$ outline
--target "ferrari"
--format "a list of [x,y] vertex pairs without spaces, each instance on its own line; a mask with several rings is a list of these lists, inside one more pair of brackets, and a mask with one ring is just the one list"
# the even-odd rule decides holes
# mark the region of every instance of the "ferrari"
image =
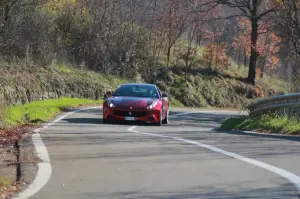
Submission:
[[167,94],[163,92],[161,92],[157,86],[153,84],[147,84],[130,83],[121,85],[113,92],[107,92],[104,97],[103,108],[103,123],[111,123],[115,121],[128,121],[143,122],[152,124],[160,126],[163,124],[168,124],[169,112],[169,104]]

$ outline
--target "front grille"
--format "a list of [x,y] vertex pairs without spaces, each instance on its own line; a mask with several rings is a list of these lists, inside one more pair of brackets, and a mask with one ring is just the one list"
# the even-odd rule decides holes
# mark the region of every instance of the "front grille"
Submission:
[[117,110],[113,111],[113,114],[117,116],[124,116],[139,117],[143,117],[147,116],[147,111],[120,111]]

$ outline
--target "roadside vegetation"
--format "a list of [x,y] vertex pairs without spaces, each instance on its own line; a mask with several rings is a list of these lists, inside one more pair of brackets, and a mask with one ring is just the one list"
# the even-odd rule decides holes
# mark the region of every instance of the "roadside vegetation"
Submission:
[[23,124],[33,124],[41,122],[45,122],[47,121],[56,114],[69,108],[81,106],[86,105],[94,106],[95,105],[102,105],[102,100],[81,99],[77,98],[60,98],[58,99],[51,99],[40,101],[32,102],[24,105],[10,106],[5,110],[4,117],[4,126],[9,126]]
[[[105,91],[131,80],[114,76],[105,76],[93,71],[85,70],[74,67],[63,65],[51,65],[42,67],[38,67],[35,65],[29,65],[22,63],[10,63],[2,61],[2,65],[0,67],[0,78],[1,76],[0,85],[0,126],[8,124],[16,124],[16,119],[12,119],[12,117],[17,117],[19,121],[31,121],[35,119],[29,113],[27,120],[20,118],[20,115],[15,113],[10,113],[11,109],[6,107],[13,107],[17,111],[24,108],[27,111],[37,106],[36,110],[42,106],[48,104],[42,104],[45,102],[36,102],[43,100],[62,98],[66,97],[68,98],[75,98],[69,103],[76,102],[76,98],[94,100],[101,100]],[[11,114],[10,118],[4,118],[6,114]],[[30,105],[31,101],[36,104]]]
[[297,118],[291,118],[278,116],[277,114],[261,114],[263,115],[259,115],[250,117],[240,117],[230,118],[223,122],[221,126],[222,129],[231,130],[236,130],[255,131],[263,133],[275,133],[282,134],[299,135],[300,133],[300,124]]

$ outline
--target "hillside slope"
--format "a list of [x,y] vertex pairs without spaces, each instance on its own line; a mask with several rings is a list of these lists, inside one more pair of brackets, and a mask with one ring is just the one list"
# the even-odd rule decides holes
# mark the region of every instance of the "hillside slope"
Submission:
[[105,90],[115,87],[120,84],[130,80],[109,76],[105,76],[91,71],[78,69],[61,65],[57,65],[44,67],[28,66],[24,64],[16,64],[2,63],[0,68],[0,101],[5,104],[23,104],[32,101],[52,98],[67,97],[87,98],[98,99],[102,97]]
[[[2,105],[23,104],[32,101],[52,98],[67,97],[71,97],[97,99],[102,98],[104,92],[108,89],[115,89],[119,84],[127,82],[136,82],[136,81],[118,77],[110,76],[105,76],[91,71],[60,65],[56,65],[44,67],[28,66],[24,64],[12,64],[5,62],[1,64],[0,77],[0,101]],[[242,73],[238,73],[237,69],[233,68],[225,73],[209,73],[202,69],[195,69],[188,77],[188,81],[185,83],[184,74],[184,68],[169,68],[171,69],[161,71],[156,77],[154,82],[163,90],[169,94],[173,106],[205,107],[210,106],[224,108],[240,108],[251,101],[249,94],[253,88],[242,81]],[[261,88],[269,88],[261,91],[266,95],[272,95],[287,92],[288,86],[277,79],[268,78],[259,82]]]
[[233,64],[228,70],[220,72],[214,71],[210,71],[206,68],[200,68],[192,69],[185,82],[185,68],[176,67],[165,69],[157,75],[155,83],[164,90],[165,90],[170,94],[171,99],[175,99],[175,104],[179,105],[180,103],[185,106],[194,107],[207,107],[230,108],[243,108],[252,101],[257,100],[257,98],[271,96],[289,92],[289,85],[276,77],[267,76],[263,79],[257,79],[257,86],[252,86],[243,82],[247,72],[246,68],[240,68]]

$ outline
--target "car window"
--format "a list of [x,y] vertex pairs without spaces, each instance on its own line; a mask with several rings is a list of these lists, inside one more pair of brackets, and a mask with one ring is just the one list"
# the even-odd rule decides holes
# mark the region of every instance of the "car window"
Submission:
[[113,96],[123,96],[140,97],[144,97],[159,98],[159,94],[155,86],[147,85],[122,85],[124,86],[121,86],[114,92]]

